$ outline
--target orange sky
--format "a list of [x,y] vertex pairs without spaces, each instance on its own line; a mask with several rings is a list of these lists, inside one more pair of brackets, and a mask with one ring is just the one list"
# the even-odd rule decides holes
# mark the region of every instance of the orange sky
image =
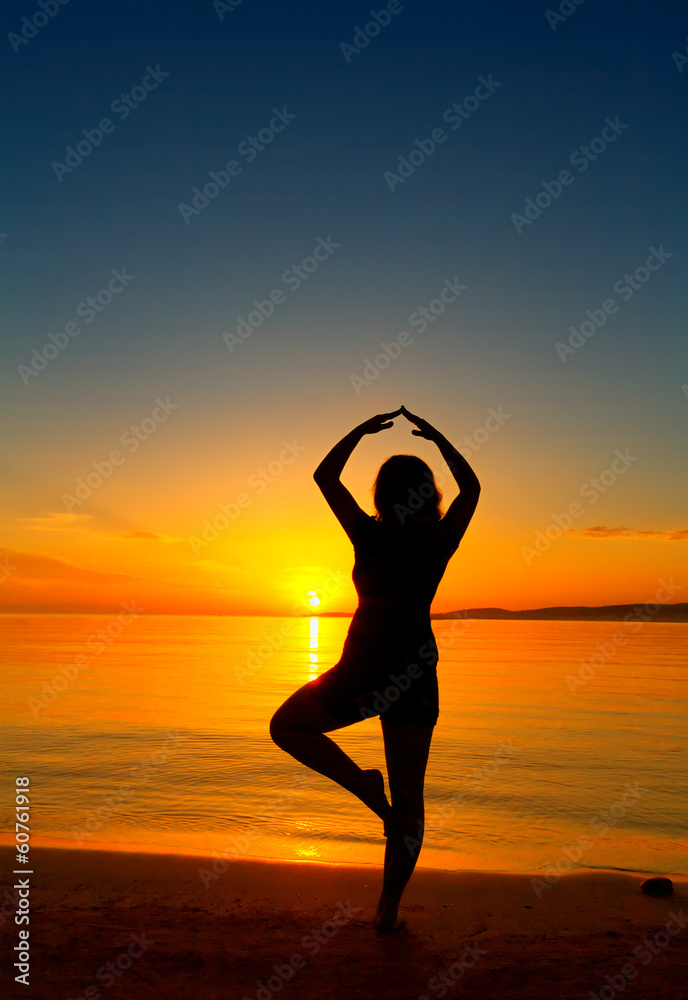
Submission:
[[[0,599],[4,611],[110,611],[133,599],[149,613],[217,613],[286,614],[308,610],[308,591],[316,591],[320,611],[354,611],[356,599],[351,579],[353,549],[312,479],[312,472],[330,446],[347,430],[345,411],[330,418],[327,427],[312,428],[299,412],[292,415],[288,435],[266,426],[229,445],[212,429],[203,445],[180,456],[179,445],[189,438],[189,427],[181,418],[157,429],[158,440],[128,455],[100,485],[92,477],[90,494],[76,504],[76,483],[106,459],[109,450],[84,448],[47,456],[40,481],[35,475],[15,482],[4,522],[0,555]],[[688,600],[686,530],[677,516],[642,513],[648,496],[643,463],[630,463],[603,494],[580,489],[614,460],[614,453],[581,455],[571,464],[545,440],[524,457],[513,454],[514,432],[507,422],[469,458],[484,485],[477,512],[438,590],[432,611],[444,612],[469,607],[533,608],[543,606],[651,601],[662,581],[674,579],[675,601]],[[448,504],[457,492],[434,446],[411,436],[410,429],[398,423],[393,429],[362,441],[342,476],[362,507],[372,513],[371,484],[380,462],[394,452],[413,452],[428,460],[436,473]],[[568,508],[571,530],[559,531],[551,517],[556,513],[564,524]]]

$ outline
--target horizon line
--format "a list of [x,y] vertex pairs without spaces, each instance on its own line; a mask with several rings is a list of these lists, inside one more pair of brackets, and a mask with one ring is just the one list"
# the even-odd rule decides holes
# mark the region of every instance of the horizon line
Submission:
[[[644,607],[647,601],[597,605],[552,605],[535,608],[510,609],[497,606],[464,608],[445,611],[430,612],[430,618],[453,616],[468,617],[468,612],[499,612],[512,615],[521,614],[530,614],[549,611],[601,611],[609,609]],[[298,613],[287,613],[266,611],[260,612],[204,611],[198,612],[158,611],[141,613],[148,616],[203,617],[291,617],[298,618],[309,617],[353,617],[355,611],[319,611],[315,609]],[[97,610],[0,610],[0,616],[16,615],[100,615],[116,613],[120,610],[119,606],[111,609]],[[684,607],[688,610],[688,602],[650,602],[659,609]]]

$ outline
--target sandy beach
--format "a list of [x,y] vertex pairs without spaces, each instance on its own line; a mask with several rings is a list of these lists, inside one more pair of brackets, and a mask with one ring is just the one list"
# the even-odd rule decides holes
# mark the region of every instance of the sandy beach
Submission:
[[[641,874],[585,870],[564,875],[554,884],[530,881],[543,875],[416,870],[401,909],[406,923],[388,936],[379,936],[371,926],[381,880],[381,868],[234,860],[212,870],[213,859],[189,855],[32,847],[29,994],[10,969],[19,931],[4,895],[2,931],[4,995],[51,998],[205,1000],[269,1000],[277,994],[301,1000],[359,998],[415,1000],[421,997],[579,998],[624,996],[686,1000],[685,971],[688,966],[688,879],[674,878],[674,895],[662,900],[640,893]],[[12,893],[13,852],[1,848],[5,889]]]

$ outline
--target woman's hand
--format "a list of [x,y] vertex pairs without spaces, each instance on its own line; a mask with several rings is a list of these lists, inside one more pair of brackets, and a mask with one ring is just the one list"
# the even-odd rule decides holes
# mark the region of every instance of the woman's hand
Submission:
[[438,436],[437,430],[427,421],[409,412],[402,404],[401,409],[402,414],[412,423],[415,424],[418,429],[412,431],[412,435],[420,436],[431,441],[436,441]]
[[[357,426],[332,448],[322,461],[314,473],[314,479],[322,487],[336,488],[340,490],[345,490],[339,479],[345,464],[353,451],[364,435],[373,434],[393,426],[392,419],[402,413],[401,408],[390,413],[379,414]],[[349,495],[358,513],[360,509]]]
[[359,425],[357,429],[363,434],[373,434],[393,426],[393,418],[397,416],[402,412],[402,407],[395,411],[388,413],[379,414]]

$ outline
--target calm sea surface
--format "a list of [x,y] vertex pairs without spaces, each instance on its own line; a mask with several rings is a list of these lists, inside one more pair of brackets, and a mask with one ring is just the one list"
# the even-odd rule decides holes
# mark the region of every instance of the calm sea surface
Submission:
[[[13,827],[11,792],[14,775],[30,776],[32,834],[76,844],[154,845],[213,854],[377,864],[383,860],[384,841],[379,820],[345,790],[298,764],[273,744],[267,730],[270,715],[290,692],[337,662],[350,618],[139,616],[124,626],[108,615],[0,615],[5,703],[0,760],[7,779],[0,807],[3,834]],[[519,871],[569,865],[688,874],[688,767],[686,759],[686,702],[688,671],[688,625],[460,620],[433,621],[439,648],[440,718],[435,732],[426,779],[427,832],[419,864],[423,867]],[[384,766],[379,718],[332,734],[362,767]]]

